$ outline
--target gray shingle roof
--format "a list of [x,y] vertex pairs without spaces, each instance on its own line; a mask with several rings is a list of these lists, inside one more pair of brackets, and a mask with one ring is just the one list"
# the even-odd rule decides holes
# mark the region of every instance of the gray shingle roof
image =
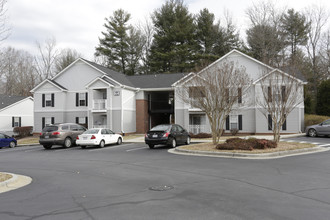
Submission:
[[109,77],[118,82],[121,84],[132,87],[139,88],[167,88],[171,87],[171,85],[186,75],[182,73],[168,74],[164,74],[142,75],[138,75],[128,76],[122,73],[117,72],[96,63],[83,59],[85,61],[96,68],[108,75]]
[[0,94],[0,109],[2,109],[13,104],[26,98],[28,97],[22,96],[15,96]]
[[138,88],[170,88],[172,84],[179,80],[186,75],[182,73],[175,73],[173,74],[163,74],[143,75],[139,75],[127,76],[134,86]]

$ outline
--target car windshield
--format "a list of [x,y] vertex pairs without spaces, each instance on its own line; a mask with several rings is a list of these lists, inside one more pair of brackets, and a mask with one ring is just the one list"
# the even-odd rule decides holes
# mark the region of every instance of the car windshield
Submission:
[[97,134],[98,133],[100,129],[91,129],[86,131],[82,134]]
[[162,131],[169,130],[171,126],[172,125],[159,125],[154,127],[149,131]]
[[48,132],[57,131],[58,130],[58,126],[45,126],[47,127],[43,128],[42,132]]

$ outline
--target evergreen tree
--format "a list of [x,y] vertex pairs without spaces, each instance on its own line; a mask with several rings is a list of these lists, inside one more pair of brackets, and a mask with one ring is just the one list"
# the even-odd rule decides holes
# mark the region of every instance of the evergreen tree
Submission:
[[316,112],[319,116],[320,115],[330,116],[330,80],[325,80],[319,85],[317,93],[317,99]]
[[284,14],[281,20],[281,25],[280,25],[285,36],[285,41],[291,48],[291,56],[292,64],[295,59],[298,45],[306,45],[306,44],[308,40],[308,34],[310,26],[310,25],[306,20],[305,16],[299,13],[294,11],[294,9],[289,9],[286,14]]
[[255,58],[266,64],[273,66],[276,66],[277,60],[280,52],[285,46],[282,39],[280,32],[273,26],[265,24],[259,24],[254,26],[247,30],[247,41],[249,48],[249,53]]
[[99,38],[99,45],[96,49],[95,56],[104,56],[105,58],[106,66],[113,69],[121,72],[126,73],[127,69],[127,53],[129,45],[127,44],[128,38],[127,32],[129,29],[128,22],[130,18],[130,14],[121,9],[116,10],[110,18],[105,18],[106,22],[104,25],[107,31],[106,32],[102,32],[103,38]]
[[196,47],[196,42],[194,36],[195,27],[193,16],[189,13],[188,9],[181,0],[168,0],[162,7],[154,11],[152,19],[155,29],[154,39],[151,48],[149,58],[151,68],[153,72],[163,72],[167,73],[180,72],[186,72],[194,67],[194,63]]
[[215,17],[213,13],[210,13],[208,9],[205,8],[199,12],[196,17],[196,34],[197,48],[197,52],[196,57],[199,61],[197,65],[201,65],[199,64],[204,62],[209,63],[215,60],[219,57],[215,53],[215,48],[219,31],[219,25],[215,24],[214,23]]

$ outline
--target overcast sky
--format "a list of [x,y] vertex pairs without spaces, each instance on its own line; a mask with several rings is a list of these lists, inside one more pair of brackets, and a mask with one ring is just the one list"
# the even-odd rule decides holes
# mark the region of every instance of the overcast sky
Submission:
[[[132,18],[131,23],[136,24],[150,17],[154,10],[161,7],[165,0],[8,0],[7,5],[8,24],[11,26],[11,35],[6,41],[2,43],[1,47],[5,47],[10,46],[19,49],[25,50],[33,54],[36,54],[36,41],[43,42],[48,38],[55,37],[59,48],[70,48],[75,49],[87,59],[93,60],[93,56],[95,49],[99,42],[97,38],[101,36],[101,31],[105,30],[103,26],[105,17],[111,16],[115,10],[121,8],[130,13]],[[225,8],[232,14],[233,20],[239,30],[245,30],[247,26],[248,20],[245,14],[245,10],[257,1],[239,0],[232,0],[228,1],[220,0],[185,0],[185,4],[188,6],[190,13],[198,13],[202,8],[207,8],[216,15],[217,20],[221,18]],[[280,6],[286,6],[299,11],[308,6],[315,4],[325,6],[329,11],[330,7],[330,0],[277,0],[276,4]]]

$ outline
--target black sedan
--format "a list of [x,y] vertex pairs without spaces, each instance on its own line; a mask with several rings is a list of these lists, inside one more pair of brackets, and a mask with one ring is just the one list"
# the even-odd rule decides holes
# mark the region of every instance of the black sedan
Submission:
[[154,148],[155,145],[168,145],[174,148],[179,144],[190,144],[191,138],[186,130],[179,125],[173,124],[161,124],[163,125],[158,125],[154,127],[146,133],[145,138],[145,142],[149,147],[150,149]]

